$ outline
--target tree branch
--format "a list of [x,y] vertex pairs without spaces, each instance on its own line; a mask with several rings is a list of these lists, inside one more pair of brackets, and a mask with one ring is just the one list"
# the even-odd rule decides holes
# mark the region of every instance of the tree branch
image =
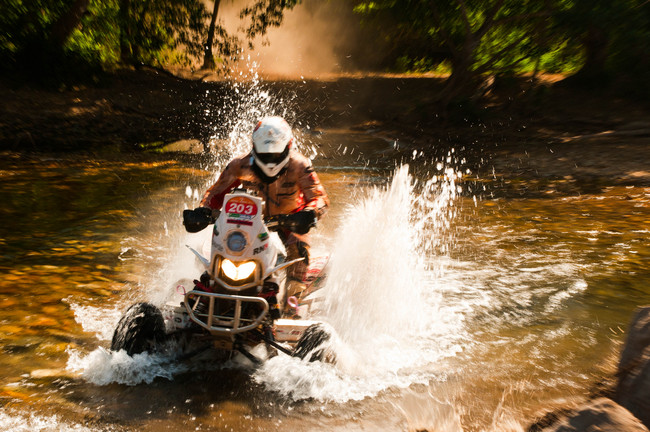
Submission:
[[58,47],[62,47],[66,42],[70,35],[80,23],[84,13],[87,11],[89,0],[76,0],[68,9],[68,10],[57,19],[52,26],[51,32],[52,38],[57,46]]
[[435,3],[435,0],[432,0],[429,2],[435,19],[437,23],[437,27],[444,39],[444,42],[449,48],[452,53],[452,56],[456,56],[460,53],[461,49],[455,45],[451,36],[446,30],[442,22],[442,17],[441,19],[440,13]]
[[495,17],[503,5],[504,0],[498,0],[487,13],[486,17],[482,24],[476,32],[475,37],[480,40],[493,26]]
[[[513,42],[504,46],[504,47],[490,57],[490,60],[486,62],[480,67],[475,70],[476,74],[481,74],[492,68],[497,59],[500,59],[502,54],[510,49],[515,46],[519,44],[529,36],[528,34],[525,34]],[[526,56],[521,56],[523,57],[518,60],[512,63],[516,64],[522,61]]]
[[464,0],[456,0],[460,7],[461,11],[461,17],[462,17],[465,28],[468,35],[472,35],[471,23],[470,22],[467,7]]
[[525,20],[533,18],[537,18],[546,17],[550,16],[550,12],[536,12],[534,13],[514,15],[509,17],[505,17],[495,21],[495,25],[502,25],[508,23]]

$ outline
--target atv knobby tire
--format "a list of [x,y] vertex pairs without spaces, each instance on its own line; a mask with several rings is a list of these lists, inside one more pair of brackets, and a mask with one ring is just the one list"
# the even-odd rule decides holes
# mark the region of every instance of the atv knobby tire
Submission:
[[111,346],[111,351],[125,350],[130,356],[144,352],[152,352],[161,344],[165,341],[166,337],[164,320],[160,311],[156,306],[148,303],[137,303],[129,307],[118,323],[113,336]]
[[326,346],[323,346],[330,340],[331,335],[322,324],[313,324],[307,328],[297,343],[294,350],[293,356],[302,359],[308,358],[308,362],[321,361],[334,362],[334,356],[330,349]]

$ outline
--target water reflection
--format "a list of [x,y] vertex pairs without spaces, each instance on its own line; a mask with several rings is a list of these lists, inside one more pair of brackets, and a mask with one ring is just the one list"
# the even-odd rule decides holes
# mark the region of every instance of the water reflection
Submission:
[[[583,395],[603,376],[635,306],[650,301],[649,265],[650,188],[602,186],[588,194],[546,192],[537,181],[517,181],[516,193],[490,194],[488,189],[499,190],[499,182],[489,183],[485,194],[476,194],[482,180],[469,178],[459,184],[464,192],[453,201],[454,221],[436,235],[443,235],[445,248],[431,248],[428,287],[440,297],[442,310],[454,312],[440,318],[460,320],[459,351],[453,357],[439,360],[417,371],[428,379],[410,385],[383,389],[370,398],[342,403],[286,400],[253,380],[246,370],[205,368],[206,363],[175,375],[173,380],[158,379],[147,385],[128,387],[115,384],[95,387],[65,371],[71,350],[87,353],[103,345],[124,304],[168,290],[170,251],[183,250],[180,226],[171,226],[184,206],[194,202],[184,194],[187,187],[201,190],[214,173],[198,169],[195,163],[162,158],[131,160],[24,159],[10,156],[0,160],[0,245],[0,305],[4,312],[0,323],[1,367],[0,399],[23,414],[38,406],[43,415],[59,412],[62,424],[90,418],[99,425],[136,430],[159,430],[195,427],[243,430],[344,430],[354,423],[370,429],[403,430],[410,424],[426,427],[446,424],[450,431],[462,424],[463,430],[504,430],[532,418],[540,408],[564,401],[568,395]],[[322,179],[332,196],[332,210],[316,237],[324,243],[332,242],[345,206],[359,201],[368,187],[384,182],[383,171],[373,171],[348,151],[339,163],[347,169],[327,169],[331,161],[322,159]],[[423,351],[439,343],[439,334],[420,341]],[[370,154],[376,143],[370,143],[363,156]],[[393,168],[389,160],[383,168]]]
[[141,202],[157,188],[168,189],[170,194],[178,191],[174,188],[182,178],[197,180],[201,173],[170,160],[124,161],[81,159],[25,158],[11,155],[0,160],[0,199],[4,204],[0,209],[0,243],[3,251],[0,257],[0,304],[5,310],[0,326],[0,337],[5,355],[0,360],[0,366],[5,373],[2,383],[14,382],[35,368],[63,368],[67,359],[66,348],[95,343],[93,336],[83,332],[71,309],[70,301],[102,305],[113,304],[122,291],[133,288],[133,278],[122,270],[121,256],[121,241],[140,225],[139,215]]

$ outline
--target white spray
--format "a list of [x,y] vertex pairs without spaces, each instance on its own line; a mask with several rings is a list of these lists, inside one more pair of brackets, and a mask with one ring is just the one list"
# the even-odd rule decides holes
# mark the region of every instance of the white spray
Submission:
[[[446,250],[445,231],[449,226],[457,190],[457,175],[453,170],[440,167],[438,175],[418,184],[409,174],[407,165],[396,170],[391,183],[386,188],[371,188],[359,201],[344,203],[349,207],[339,224],[333,250],[334,257],[328,281],[323,319],[335,327],[340,343],[337,366],[305,363],[282,355],[271,359],[255,374],[254,379],[271,389],[298,399],[307,398],[342,401],[362,398],[392,386],[407,386],[417,381],[431,379],[431,372],[423,373],[423,366],[454,354],[462,333],[462,314],[443,303],[432,270]],[[197,205],[202,191],[185,186],[176,205],[167,202],[158,215],[163,222],[158,235],[125,239],[125,248],[137,249],[145,263],[138,292],[140,298],[160,305],[175,295],[178,278],[196,278],[200,271],[184,243],[200,249],[197,237],[184,233],[178,219],[183,207],[191,208]],[[233,156],[250,150],[250,133],[256,121],[265,114],[290,117],[289,102],[275,99],[264,89],[253,69],[248,81],[232,81],[235,105],[220,108],[222,113],[229,112],[228,136],[221,139],[215,135],[210,144],[218,155],[216,164],[206,169],[214,170],[216,176]],[[99,348],[87,355],[72,350],[68,367],[95,383],[120,382],[130,384],[148,381],[158,376],[170,378],[177,371],[155,356],[141,356],[133,363]],[[77,306],[79,320],[97,315]],[[115,328],[115,313],[111,313],[104,327]],[[108,338],[106,332],[97,333],[102,341]],[[308,373],[314,368],[319,368],[318,373]],[[95,327],[84,325],[92,332]],[[209,112],[219,114],[219,108]]]
[[405,387],[417,382],[426,382],[440,373],[434,364],[459,352],[461,340],[467,336],[463,329],[463,313],[452,304],[446,304],[441,297],[442,287],[436,284],[432,269],[439,258],[434,251],[443,250],[430,227],[436,225],[442,235],[458,189],[454,184],[457,174],[452,171],[434,181],[424,182],[419,189],[408,171],[408,165],[397,169],[388,187],[368,189],[365,197],[350,203],[341,219],[334,244],[332,263],[324,292],[326,300],[320,318],[330,324],[336,331],[334,347],[337,357],[336,365],[312,364],[284,357],[273,358],[255,373],[255,379],[269,388],[295,400],[306,398],[344,402],[351,399],[360,399],[391,387]]

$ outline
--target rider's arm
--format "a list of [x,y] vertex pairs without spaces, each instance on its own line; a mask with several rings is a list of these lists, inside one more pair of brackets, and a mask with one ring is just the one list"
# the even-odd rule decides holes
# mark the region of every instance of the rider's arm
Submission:
[[300,176],[298,180],[298,184],[303,194],[305,205],[303,209],[312,209],[316,212],[316,217],[319,218],[326,212],[329,205],[329,199],[323,186],[313,168],[309,160],[305,158],[303,162],[304,166],[300,171]]
[[235,159],[228,164],[217,180],[206,192],[200,204],[201,207],[208,207],[214,210],[220,210],[224,199],[225,195],[241,184],[240,177],[240,167],[239,160]]

